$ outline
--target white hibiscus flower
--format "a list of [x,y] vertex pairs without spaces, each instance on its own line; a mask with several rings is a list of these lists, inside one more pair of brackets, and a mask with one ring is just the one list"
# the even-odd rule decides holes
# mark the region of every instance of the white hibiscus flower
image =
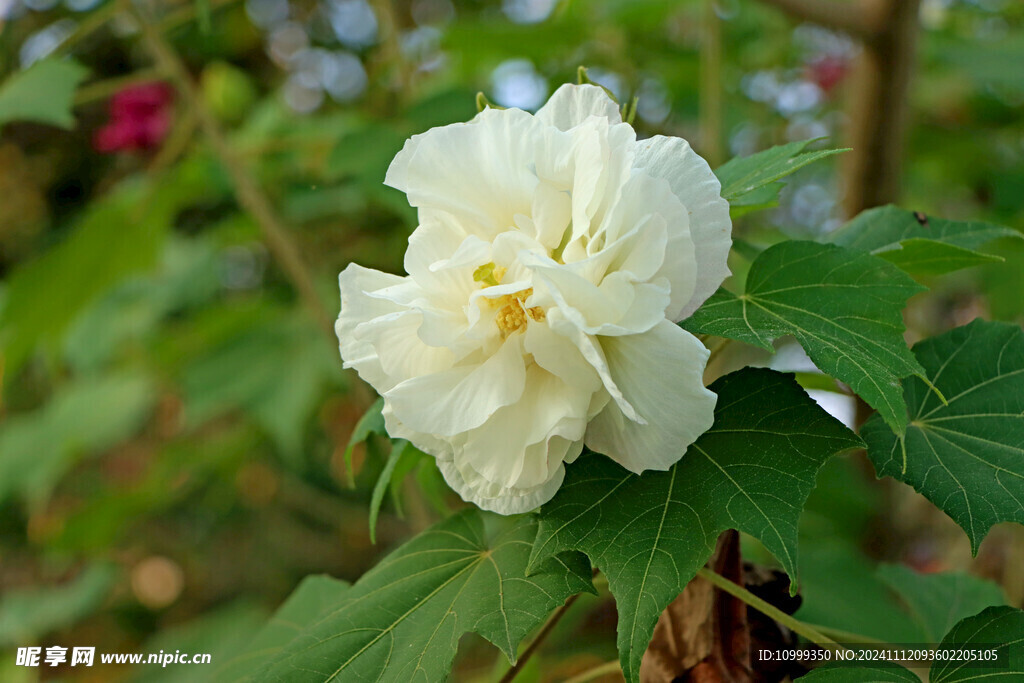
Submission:
[[726,260],[731,244],[729,211],[710,166],[681,139],[661,136],[637,142],[633,128],[622,122],[617,105],[599,87],[564,85],[535,115],[519,110],[486,109],[469,123],[444,126],[412,137],[390,165],[385,183],[406,193],[420,218],[406,253],[404,278],[351,264],[340,275],[342,306],[336,328],[344,361],[383,396],[387,431],[433,455],[449,484],[466,500],[504,515],[528,511],[551,499],[562,481],[565,467],[586,447],[609,456],[633,472],[668,469],[712,423],[716,396],[703,386],[702,376],[708,353],[700,341],[674,324],[692,313],[729,275]]

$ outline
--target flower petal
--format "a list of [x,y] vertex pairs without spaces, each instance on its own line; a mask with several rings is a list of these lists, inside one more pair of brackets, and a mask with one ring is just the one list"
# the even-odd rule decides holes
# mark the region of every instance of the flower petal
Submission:
[[[471,469],[461,470],[455,465],[454,461],[438,458],[437,465],[449,486],[465,500],[475,504],[482,509],[505,515],[525,513],[535,509],[553,498],[564,478],[564,466],[559,466],[550,480],[539,486],[526,489],[515,487],[492,484]],[[571,442],[555,437],[549,447],[559,448],[567,453],[573,448],[582,448],[582,442]]]
[[626,399],[647,422],[644,426],[627,418],[615,402],[609,402],[605,408],[589,425],[585,441],[589,448],[607,455],[636,474],[648,469],[665,470],[680,459],[688,446],[712,425],[717,396],[704,387],[702,376],[709,353],[699,339],[666,320],[644,334],[619,337],[606,337],[601,340],[610,371]]
[[571,442],[581,441],[586,429],[587,410],[591,401],[590,393],[570,385],[536,365],[528,367],[525,388],[520,400],[497,411],[481,426],[468,432],[463,439],[452,439],[456,446],[454,459],[461,472],[471,468],[489,482],[521,488],[540,486],[553,476],[553,470],[561,466],[561,459],[550,460],[547,445],[555,435]]
[[612,123],[621,123],[622,121],[618,105],[613,101],[603,89],[598,86],[587,84],[578,85],[564,84],[555,91],[546,104],[537,111],[536,118],[546,124],[554,126],[561,130],[566,131],[580,124],[591,116],[605,117]]
[[458,216],[464,228],[489,241],[498,233],[513,226],[515,214],[529,214],[537,179],[533,169],[538,150],[551,147],[549,138],[562,134],[543,125],[528,113],[518,110],[497,110],[487,109],[471,122],[436,128],[414,138],[391,164],[385,183],[405,192],[413,207],[438,209]]
[[522,335],[511,335],[492,356],[479,365],[465,365],[443,372],[419,376],[403,381],[387,391],[381,392],[399,420],[413,430],[447,436],[458,434],[480,426],[500,408],[518,400],[523,393],[526,374],[522,348]]
[[341,355],[346,367],[356,369],[361,378],[379,390],[385,390],[396,383],[383,369],[374,345],[354,334],[357,327],[380,317],[402,312],[404,308],[389,301],[369,295],[374,291],[401,284],[405,278],[360,266],[352,263],[339,276],[339,286],[341,294],[341,311],[335,325]]
[[686,141],[675,137],[656,136],[636,143],[636,168],[642,168],[649,175],[667,180],[672,190],[688,211],[690,238],[694,244],[696,265],[696,284],[692,297],[672,319],[676,321],[689,317],[721,284],[730,275],[727,260],[731,244],[731,222],[728,203],[721,197],[720,183],[705,160],[694,152]]

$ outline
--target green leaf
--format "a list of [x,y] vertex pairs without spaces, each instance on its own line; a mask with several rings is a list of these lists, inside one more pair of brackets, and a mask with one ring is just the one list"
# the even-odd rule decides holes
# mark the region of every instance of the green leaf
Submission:
[[921,628],[927,642],[936,643],[960,620],[975,614],[987,607],[1007,604],[1002,589],[996,584],[968,574],[957,572],[922,574],[902,565],[881,564],[876,572],[878,577],[902,599],[915,621]]
[[72,111],[74,93],[77,87],[88,75],[88,69],[72,61],[52,58],[38,61],[25,70],[12,75],[0,87],[0,128],[10,121],[29,121],[47,124],[71,130],[75,122]]
[[89,566],[73,580],[63,585],[34,588],[20,590],[8,589],[0,601],[0,646],[9,647],[30,644],[49,633],[69,626],[93,612],[106,598],[115,581],[116,573],[113,565],[95,564]]
[[391,554],[330,605],[330,614],[309,624],[256,679],[270,681],[421,681],[429,683],[446,680],[462,634],[474,631],[493,643],[514,661],[519,642],[571,595],[592,589],[589,566],[580,554],[568,554],[553,559],[527,578],[526,566],[537,523],[530,517],[504,518],[469,508],[427,530]]
[[893,598],[891,591],[876,575],[876,568],[854,544],[834,538],[810,539],[802,536],[800,562],[802,603],[795,616],[802,621],[862,635],[891,643],[912,643],[924,641],[920,628],[905,611],[901,602]]
[[352,459],[352,453],[355,446],[365,441],[373,434],[387,435],[382,412],[384,403],[383,398],[379,398],[364,414],[357,423],[344,453],[344,460],[350,485],[354,486],[354,477]]
[[269,316],[262,321],[200,355],[185,369],[181,384],[185,394],[186,422],[191,428],[233,408],[243,408],[273,437],[282,455],[294,461],[301,457],[307,419],[317,406],[325,384],[332,376],[339,377],[339,369],[334,351],[321,336],[311,332],[309,321],[302,317]]
[[405,440],[398,440],[392,443],[388,459],[375,485],[372,493],[369,511],[369,534],[372,543],[376,543],[375,529],[380,509],[385,495],[391,487],[396,474],[396,468],[400,462],[404,463],[403,473],[407,473],[413,464],[419,461],[422,454],[409,442]]
[[[943,639],[939,647],[939,652],[945,651],[953,657],[937,657],[931,668],[927,679],[932,683],[957,683],[980,680],[1024,680],[1024,611],[1009,606],[994,606],[959,621]],[[814,670],[796,680],[811,683],[900,683],[907,681],[919,683],[920,679],[906,669],[894,665],[866,664],[854,661],[831,663]],[[956,656],[959,652],[973,652],[981,661],[973,661]],[[994,651],[992,660],[983,659],[988,651]]]
[[186,621],[161,628],[138,649],[144,652],[153,653],[174,651],[211,654],[211,665],[195,666],[164,666],[141,665],[134,668],[126,683],[223,683],[227,678],[217,676],[219,663],[226,662],[231,655],[247,647],[267,618],[267,610],[243,598],[239,598],[223,606],[218,606]]
[[947,406],[917,377],[905,382],[905,396],[911,418],[903,444],[879,419],[872,417],[861,430],[879,477],[889,475],[914,487],[967,531],[974,553],[991,526],[1002,521],[1024,522],[1024,330],[1012,324],[978,321],[916,344],[913,350],[932,383],[948,398]]
[[257,673],[297,635],[301,632],[305,625],[312,624],[329,614],[334,605],[338,604],[350,586],[347,582],[324,575],[311,575],[306,577],[270,619],[245,646],[241,653],[233,656],[222,666],[218,667],[211,679],[217,681],[255,681]]
[[834,453],[859,446],[859,439],[812,402],[791,376],[764,369],[745,369],[722,378],[709,387],[718,394],[714,426],[689,448],[685,456],[668,471],[633,475],[605,457],[590,454],[568,469],[564,484],[551,502],[542,507],[531,564],[564,550],[581,550],[606,574],[618,608],[618,644],[622,666],[628,681],[636,681],[641,659],[650,641],[659,614],[679,594],[711,554],[719,533],[733,527],[760,539],[792,577],[796,575],[797,522],[820,466]]
[[807,674],[795,680],[808,683],[921,683],[921,679],[909,670],[896,664],[886,664],[878,662],[864,663],[853,661],[840,663],[832,663],[813,670]]
[[61,477],[74,465],[78,457],[109,448],[136,432],[148,415],[155,398],[155,388],[147,377],[133,374],[112,374],[98,378],[83,378],[68,384],[48,402],[36,411],[8,416],[0,433],[0,503],[15,495],[35,503],[45,500]]
[[827,241],[838,245],[869,252],[887,260],[909,273],[923,275],[936,275],[989,262],[1003,260],[1000,256],[986,254],[977,250],[984,245],[1001,237],[1024,238],[1022,234],[1009,228],[988,223],[952,221],[926,216],[918,212],[907,211],[894,206],[886,206],[865,211],[830,236]]
[[687,330],[735,339],[772,351],[772,340],[789,333],[795,337],[819,369],[846,383],[901,433],[906,428],[906,410],[898,379],[911,374],[924,374],[903,340],[904,327],[901,312],[908,298],[924,289],[899,269],[871,255],[834,246],[804,241],[786,241],[768,248],[754,261],[748,274],[745,293],[737,296],[721,288],[683,325]]
[[1024,611],[1012,607],[998,606],[987,608],[979,614],[960,621],[946,636],[941,643],[942,647],[955,650],[966,649],[988,649],[994,646],[997,650],[998,665],[974,666],[964,661],[937,661],[931,668],[929,680],[933,683],[958,683],[966,681],[982,680],[1019,681],[1024,680]]
[[110,194],[92,204],[76,222],[67,238],[35,260],[18,267],[10,276],[7,303],[0,318],[0,341],[5,349],[6,377],[13,378],[21,364],[40,346],[52,351],[58,347],[63,334],[84,308],[128,277],[149,269],[157,262],[173,219],[184,205],[215,192],[218,185],[212,181],[209,166],[190,161],[178,165],[157,179],[137,178],[123,182]]
[[774,147],[746,157],[732,159],[714,171],[722,184],[722,197],[729,202],[731,207],[751,207],[764,208],[777,204],[778,194],[782,187],[781,179],[810,164],[833,155],[848,151],[847,149],[835,149],[804,152],[805,148],[817,140],[805,140]]

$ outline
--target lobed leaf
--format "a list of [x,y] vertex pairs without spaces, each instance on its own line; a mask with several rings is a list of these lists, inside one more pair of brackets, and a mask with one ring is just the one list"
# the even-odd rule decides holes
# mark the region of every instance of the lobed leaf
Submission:
[[992,582],[966,573],[952,572],[922,574],[902,565],[892,564],[881,564],[876,572],[878,578],[897,594],[922,632],[926,642],[936,643],[960,620],[977,613],[987,607],[1007,604],[1001,587]]
[[528,577],[525,570],[537,527],[532,517],[504,518],[469,508],[427,530],[396,550],[334,601],[324,617],[308,624],[255,678],[262,681],[390,681],[435,683],[447,678],[461,635],[474,631],[493,643],[514,661],[519,642],[569,596],[592,589],[590,569],[584,557],[575,553],[556,556]]
[[269,620],[247,644],[243,652],[232,657],[216,670],[212,680],[225,681],[255,681],[257,673],[297,635],[302,632],[305,625],[315,622],[328,615],[334,605],[343,599],[345,593],[350,587],[350,583],[324,575],[311,575],[306,577]]
[[741,207],[762,208],[776,205],[783,184],[779,180],[812,163],[849,150],[836,149],[805,152],[806,147],[817,141],[813,139],[785,144],[742,158],[734,158],[714,171],[722,186],[722,197],[728,201],[731,207]]
[[949,403],[944,404],[922,380],[914,378],[904,384],[910,419],[904,442],[874,416],[861,429],[878,476],[891,476],[912,486],[958,523],[968,533],[974,553],[992,525],[1004,521],[1024,522],[1024,330],[1013,324],[978,321],[916,344],[913,351],[928,374],[929,381],[943,393]]
[[[929,671],[927,680],[933,683],[960,683],[979,680],[1017,681],[1024,680],[1024,611],[1009,606],[995,606],[963,619],[943,638],[940,648],[952,656],[936,658]],[[849,661],[842,663],[831,663],[814,670],[796,680],[809,683],[901,683],[905,681],[919,682],[920,678],[901,666]],[[994,658],[989,660],[982,658],[987,651],[994,651]],[[974,653],[965,657],[959,653]]]
[[829,236],[828,241],[838,245],[869,252],[885,259],[911,274],[928,275],[940,274],[989,262],[1004,260],[1000,257],[978,251],[985,244],[1002,237],[1024,238],[1020,232],[991,223],[951,221],[928,216],[889,205],[863,212],[847,224]]
[[1024,680],[1024,611],[1009,606],[997,606],[988,608],[976,615],[962,620],[946,635],[941,644],[944,648],[973,650],[995,648],[999,664],[983,668],[971,665],[969,660],[938,661],[930,668],[930,683],[957,683],[976,680],[989,680],[1016,681]]
[[588,455],[568,469],[564,484],[552,501],[541,508],[539,528],[531,558],[531,566],[563,550],[582,550],[606,575],[618,609],[618,643],[623,671],[628,681],[636,681],[640,663],[660,613],[682,590],[709,557],[720,532],[734,527],[758,538],[775,554],[791,577],[796,575],[797,522],[820,466],[836,452],[859,446],[859,439],[815,404],[790,376],[763,369],[745,369],[717,380],[710,388],[719,395],[714,424],[669,471],[634,475],[603,456]]
[[883,416],[887,423],[902,434],[907,420],[899,378],[924,372],[903,341],[904,327],[901,312],[908,298],[924,289],[896,267],[873,256],[835,246],[805,241],[786,241],[766,249],[753,263],[747,278],[745,294],[737,296],[721,288],[683,324],[686,330],[736,339],[772,351],[771,341],[782,335],[793,334],[819,369],[848,385]]

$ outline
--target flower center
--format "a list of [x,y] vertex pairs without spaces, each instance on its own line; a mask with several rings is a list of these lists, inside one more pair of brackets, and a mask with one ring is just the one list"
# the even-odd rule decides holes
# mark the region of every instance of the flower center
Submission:
[[[526,308],[523,302],[532,295],[534,289],[528,288],[518,292],[487,300],[490,307],[498,310],[495,320],[503,339],[524,327],[527,323],[528,318],[538,321],[542,321],[547,317],[542,307],[534,307]],[[499,285],[507,269],[495,265],[493,262],[478,267],[473,275],[474,281],[479,282],[485,287]]]
[[491,306],[499,309],[496,315],[496,322],[503,339],[507,337],[514,332],[525,326],[528,318],[538,321],[543,321],[546,317],[544,310],[540,307],[525,308],[523,303],[533,292],[532,287],[518,292],[500,297],[491,301]]

